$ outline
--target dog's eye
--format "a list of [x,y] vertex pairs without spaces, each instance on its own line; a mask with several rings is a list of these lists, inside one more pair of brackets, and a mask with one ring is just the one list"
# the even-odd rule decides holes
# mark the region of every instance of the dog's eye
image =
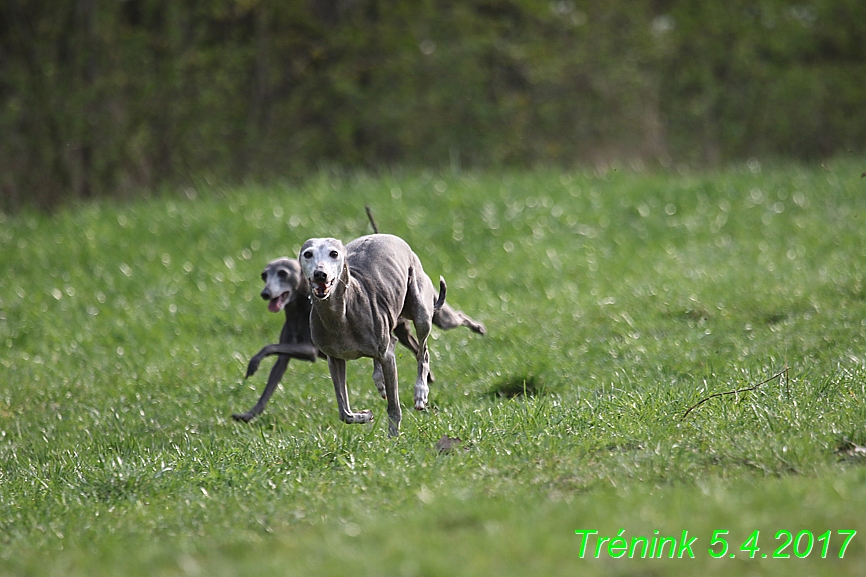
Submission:
[[308,250],[304,252],[302,256],[306,259],[310,259],[314,256],[313,255],[312,251]]
[[287,271],[283,270],[279,270],[281,271],[278,271],[278,275],[281,279],[285,279],[289,276],[288,275]]
[[339,253],[338,252],[334,250],[335,251],[331,251],[329,256],[333,259],[337,259],[339,255]]
[[266,281],[267,279],[267,274],[266,272],[262,272],[261,277],[263,281]]

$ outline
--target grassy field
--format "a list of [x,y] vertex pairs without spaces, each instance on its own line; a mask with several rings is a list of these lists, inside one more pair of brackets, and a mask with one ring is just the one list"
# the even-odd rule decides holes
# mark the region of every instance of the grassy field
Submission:
[[[303,183],[229,189],[210,183],[129,204],[102,203],[71,207],[53,215],[0,216],[0,576],[203,575],[816,575],[866,575],[866,182],[863,164],[840,161],[820,167],[743,165],[712,173],[649,173],[631,170],[460,173],[398,172],[378,176],[324,171]],[[276,340],[282,321],[261,302],[259,274],[267,260],[296,252],[308,236],[334,236],[347,240],[370,232],[363,205],[370,204],[382,230],[403,236],[421,257],[428,274],[449,280],[448,302],[488,325],[488,336],[434,330],[430,361],[437,378],[427,413],[411,411],[414,359],[402,351],[398,359],[405,410],[400,438],[388,438],[385,408],[371,381],[369,360],[348,363],[352,407],[373,410],[377,421],[360,427],[340,424],[326,363],[293,362],[265,414],[248,425],[229,416],[254,405],[272,362],[244,381],[245,362],[263,345]],[[639,538],[671,537],[678,541],[674,559],[642,557]],[[435,449],[443,435],[462,439],[450,453]],[[595,531],[581,555],[582,536],[574,531]],[[848,530],[858,530],[839,558]]]

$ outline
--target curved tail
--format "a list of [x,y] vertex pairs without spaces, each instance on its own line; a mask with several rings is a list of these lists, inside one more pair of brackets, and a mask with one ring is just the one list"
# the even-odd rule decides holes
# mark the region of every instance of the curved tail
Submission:
[[445,304],[447,288],[444,278],[440,275],[440,288],[438,297],[434,305],[434,312],[438,312],[442,307]]

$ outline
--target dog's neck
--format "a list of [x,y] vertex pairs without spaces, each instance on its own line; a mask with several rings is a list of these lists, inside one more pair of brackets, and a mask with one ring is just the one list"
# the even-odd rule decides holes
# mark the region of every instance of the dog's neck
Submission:
[[296,283],[295,292],[294,296],[293,301],[299,301],[310,300],[311,293],[310,284],[304,277],[302,272],[298,278],[299,282]]
[[292,293],[291,299],[287,302],[283,308],[287,321],[299,314],[308,314],[311,299],[309,285],[305,278],[301,277],[301,281]]

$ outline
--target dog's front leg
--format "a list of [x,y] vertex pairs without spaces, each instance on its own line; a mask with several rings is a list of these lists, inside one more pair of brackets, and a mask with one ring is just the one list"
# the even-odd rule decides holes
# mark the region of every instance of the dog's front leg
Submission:
[[398,382],[395,350],[396,339],[392,337],[390,344],[385,355],[380,361],[385,387],[389,419],[389,435],[395,437],[399,435],[399,429],[402,416],[398,392]]
[[231,415],[236,421],[248,422],[263,412],[270,398],[285,372],[291,357],[287,355],[280,355],[271,370],[268,379],[266,386],[260,398],[253,408],[244,413]]
[[266,357],[272,355],[285,355],[292,358],[314,362],[318,355],[318,350],[311,343],[279,343],[265,346],[250,360],[245,377],[248,378],[256,372],[262,360]]
[[373,421],[373,413],[369,410],[365,410],[355,413],[352,412],[349,404],[346,377],[346,360],[328,356],[328,365],[332,380],[334,385],[340,419],[347,424],[366,423]]

